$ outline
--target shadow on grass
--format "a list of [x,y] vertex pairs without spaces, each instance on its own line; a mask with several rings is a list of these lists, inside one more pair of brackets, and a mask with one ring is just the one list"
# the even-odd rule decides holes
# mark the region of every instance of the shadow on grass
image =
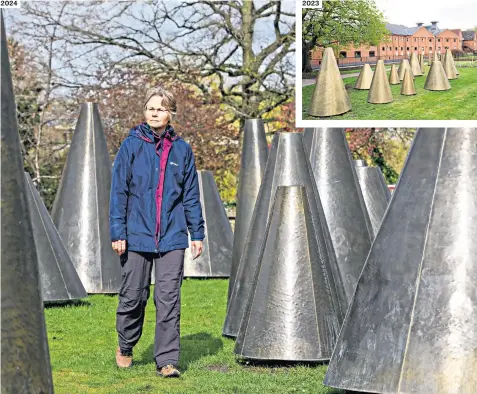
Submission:
[[[188,370],[189,365],[205,356],[217,354],[223,347],[223,343],[221,339],[213,336],[205,332],[200,332],[202,333],[193,334],[181,337],[180,350],[180,355],[179,366],[182,373]],[[137,365],[143,365],[151,363],[153,359],[154,349],[154,344],[152,344],[141,354],[140,359],[133,361]]]
[[44,308],[48,309],[53,308],[71,307],[82,306],[91,306],[91,304],[89,301],[81,300],[73,300],[71,301],[59,301],[55,302],[47,301],[49,302],[44,302]]
[[291,361],[259,360],[245,359],[241,357],[236,357],[237,362],[245,368],[257,369],[261,369],[265,368],[267,369],[280,368],[293,368],[299,366],[304,366],[312,368],[324,365],[328,365],[328,361],[319,361],[315,362]]

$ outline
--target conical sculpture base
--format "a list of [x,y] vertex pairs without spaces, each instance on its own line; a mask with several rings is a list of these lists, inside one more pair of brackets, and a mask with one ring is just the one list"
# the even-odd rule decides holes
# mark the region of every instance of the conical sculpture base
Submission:
[[366,90],[370,89],[373,76],[373,72],[369,64],[365,64],[362,69],[357,80],[354,88],[360,90]]
[[346,313],[347,307],[352,298],[354,290],[374,237],[373,231],[349,149],[343,130],[331,128],[327,129],[305,129],[303,136],[309,155],[312,169],[329,229],[338,266],[338,271],[333,273],[335,278],[340,277],[345,289],[345,299],[340,303],[346,305],[343,313]]
[[386,74],[384,62],[383,60],[378,60],[370,89],[368,95],[367,102],[374,104],[383,104],[392,102],[393,100],[391,88]]
[[323,59],[320,70],[318,75],[316,84],[308,110],[308,113],[313,116],[327,117],[342,114],[351,110],[351,104],[350,99],[346,91],[332,48],[326,48],[323,55]]
[[371,222],[374,236],[375,237],[379,229],[391,196],[383,175],[379,167],[368,167],[364,161],[355,161],[356,172],[369,217]]
[[442,91],[449,90],[451,87],[441,62],[434,59],[425,83],[424,87],[426,90],[437,91]]
[[405,74],[401,88],[401,95],[405,95],[407,96],[416,94],[416,90],[415,88],[414,81],[409,70],[405,70]]
[[279,186],[272,207],[262,250],[252,283],[248,300],[238,335],[234,352],[239,355],[248,359],[286,361],[329,361],[342,321],[342,316],[338,306],[330,295],[334,289],[329,261],[322,259],[321,250],[326,250],[326,244],[319,244],[315,233],[326,226],[311,208],[315,203],[314,195],[309,196],[304,186]]
[[229,281],[228,298],[229,300],[233,287],[233,285],[244,247],[256,200],[265,168],[268,155],[268,147],[263,122],[261,119],[249,119],[245,121],[242,144],[241,163],[238,185],[236,214],[233,247],[232,264]]
[[444,70],[446,74],[448,80],[452,80],[457,78],[456,69],[453,59],[452,55],[449,50],[444,56],[443,65]]
[[16,110],[4,24],[3,14],[0,10],[1,52],[1,166],[2,170],[1,183],[1,351],[2,366],[1,371],[2,393],[10,394],[25,393],[53,393],[53,387],[47,337],[39,279],[38,264],[32,227],[28,208],[26,184],[24,180],[23,166],[17,122]]
[[412,53],[410,61],[410,65],[413,76],[417,77],[418,76],[422,76],[423,74],[418,57],[416,53]]
[[111,246],[109,230],[109,204],[111,180],[111,163],[97,105],[92,103],[87,103],[82,105],[80,114],[52,211],[52,219],[71,258],[81,280],[88,293],[118,293],[121,282],[121,275],[119,258]]
[[186,249],[184,260],[184,277],[229,277],[232,263],[233,235],[232,229],[212,173],[209,171],[198,171],[200,195],[205,228],[206,237],[203,242],[203,253],[194,261],[190,248]]
[[477,364],[477,294],[475,290],[477,267],[475,260],[477,245],[474,241],[477,234],[477,196],[475,189],[477,170],[477,129],[419,129],[379,232],[374,242],[358,284],[354,298],[345,320],[324,381],[325,385],[356,391],[380,393],[418,393],[451,394],[476,393],[475,369]]
[[412,70],[408,59],[402,59],[400,64],[399,66],[398,73],[400,81],[404,80],[404,76],[406,69],[410,71],[413,78],[413,79],[415,78],[413,74],[412,75]]
[[[223,335],[233,337],[237,336],[241,321],[250,292],[253,277],[257,268],[271,208],[272,202],[278,186],[306,186],[308,196],[314,196],[316,203],[311,205],[314,217],[320,217],[320,222],[325,223],[326,221],[308,158],[304,146],[301,133],[275,133],[262,182],[255,206],[244,249],[237,273],[232,293],[230,298],[223,330]],[[334,276],[338,269],[328,228],[323,228],[315,234],[323,238],[320,244],[328,245],[326,249],[321,251],[323,258],[327,260],[332,268],[338,303],[345,298],[343,285],[339,276]],[[346,310],[346,306],[339,305],[341,310]]]
[[38,259],[42,290],[43,302],[62,302],[85,298],[87,294],[59,235],[43,202],[28,173],[24,172],[28,191],[27,195]]
[[400,83],[400,81],[396,65],[394,64],[392,64],[390,73],[389,80],[390,85],[396,85]]

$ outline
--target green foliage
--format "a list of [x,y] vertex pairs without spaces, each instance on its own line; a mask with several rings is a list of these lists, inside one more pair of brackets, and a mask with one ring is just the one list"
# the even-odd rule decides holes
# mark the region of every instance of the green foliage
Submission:
[[238,179],[237,174],[229,169],[225,168],[222,168],[216,172],[215,176],[215,180],[217,184],[220,194],[222,200],[226,205],[230,205],[236,201],[236,195],[237,191]]

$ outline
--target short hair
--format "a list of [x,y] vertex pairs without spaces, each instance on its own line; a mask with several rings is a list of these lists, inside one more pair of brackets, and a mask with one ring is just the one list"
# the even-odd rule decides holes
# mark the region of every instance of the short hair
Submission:
[[164,106],[171,114],[171,120],[176,114],[177,109],[175,96],[169,91],[161,87],[155,87],[147,90],[144,102],[144,109],[146,109],[148,103],[152,97],[157,96],[162,98],[163,100],[162,102]]

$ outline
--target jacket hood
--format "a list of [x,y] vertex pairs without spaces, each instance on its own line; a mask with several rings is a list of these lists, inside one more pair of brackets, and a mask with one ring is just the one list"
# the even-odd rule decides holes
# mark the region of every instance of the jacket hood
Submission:
[[[143,140],[150,143],[154,143],[154,138],[155,134],[149,125],[145,121],[137,126],[131,129],[129,135]],[[162,138],[167,138],[172,141],[174,141],[180,138],[175,132],[174,128],[170,125],[167,125],[165,131],[158,137]]]

